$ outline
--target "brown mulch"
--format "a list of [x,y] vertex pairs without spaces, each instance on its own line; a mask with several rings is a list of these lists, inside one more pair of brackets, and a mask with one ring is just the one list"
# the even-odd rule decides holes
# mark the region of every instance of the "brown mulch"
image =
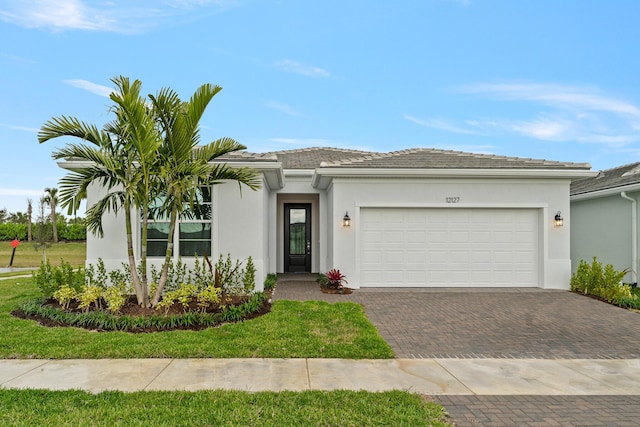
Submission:
[[320,285],[320,288],[323,293],[330,294],[350,294],[354,291],[350,288],[344,287],[340,289],[335,288],[331,288],[324,286]]

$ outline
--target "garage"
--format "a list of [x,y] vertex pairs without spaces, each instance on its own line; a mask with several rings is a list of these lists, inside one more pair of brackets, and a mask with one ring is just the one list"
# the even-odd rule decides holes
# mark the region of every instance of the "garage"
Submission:
[[523,208],[408,208],[366,207],[360,209],[359,246],[361,287],[434,287],[457,286],[484,287],[539,287],[540,256],[539,209]]

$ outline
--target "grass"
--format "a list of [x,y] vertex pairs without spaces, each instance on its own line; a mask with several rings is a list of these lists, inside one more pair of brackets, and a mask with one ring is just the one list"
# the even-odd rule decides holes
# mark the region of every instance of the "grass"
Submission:
[[332,304],[318,301],[297,302],[293,301],[275,301],[269,314],[251,320],[198,331],[176,331],[136,334],[115,331],[97,333],[83,329],[66,327],[50,328],[42,326],[34,321],[15,318],[10,314],[20,303],[41,296],[31,278],[17,278],[0,281],[0,358],[46,358],[57,359],[80,358],[221,358],[244,357],[287,358],[336,358],[359,359],[363,358],[382,359],[395,357],[392,348],[382,339],[377,330],[366,317],[362,306],[348,302]]
[[[351,358],[393,358],[393,351],[366,317],[361,305],[345,302],[340,303],[275,301],[270,314],[244,322],[200,331],[179,331],[139,334],[116,332],[97,333],[78,328],[46,328],[32,321],[15,318],[9,313],[21,303],[42,296],[31,278],[18,277],[0,281],[0,358],[101,358],[194,357]],[[420,395],[403,391],[374,393],[361,391],[245,392],[224,390],[126,393],[115,391],[93,394],[82,391],[16,390],[0,390],[0,425],[24,426],[41,425],[72,426],[153,426],[209,425],[232,426],[258,425],[265,426],[354,426],[421,425],[437,427],[448,427],[445,409]],[[65,244],[56,246],[56,253],[74,265],[82,265],[84,261],[84,244]],[[74,259],[59,251],[82,252]],[[4,255],[4,247],[0,241],[0,260]],[[51,250],[47,255],[54,265]]]
[[190,426],[194,425],[221,426],[372,426],[423,426],[446,427],[446,414],[442,407],[416,394],[397,391],[376,393],[347,391],[263,392],[253,393],[233,391],[165,392],[103,392],[96,395],[81,391],[0,390],[0,424],[16,426],[50,425],[61,426]]
[[[64,243],[51,244],[46,250],[46,256],[52,266],[56,266],[60,265],[62,259],[74,266],[84,266],[86,255],[86,242],[68,242]],[[36,248],[34,243],[23,241],[16,249],[12,266],[18,268],[38,268],[43,260],[43,251]],[[0,267],[8,267],[10,262],[13,249],[10,242],[6,241],[0,241]]]

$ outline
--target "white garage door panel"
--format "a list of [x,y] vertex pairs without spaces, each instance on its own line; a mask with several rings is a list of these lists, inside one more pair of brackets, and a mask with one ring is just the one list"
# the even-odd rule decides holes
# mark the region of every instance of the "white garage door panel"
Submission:
[[538,209],[469,209],[465,208],[449,209],[425,208],[361,208],[360,223],[360,260],[361,286],[531,286],[538,286],[539,255],[538,234]]

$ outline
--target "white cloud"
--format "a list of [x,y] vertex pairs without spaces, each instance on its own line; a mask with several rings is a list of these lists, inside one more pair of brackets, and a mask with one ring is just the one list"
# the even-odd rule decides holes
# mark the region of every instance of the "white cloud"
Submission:
[[596,88],[551,84],[528,83],[507,84],[481,84],[465,86],[460,89],[461,92],[484,94],[497,99],[517,101],[531,101],[563,109],[570,109],[598,111],[627,115],[640,120],[640,108],[626,101],[603,95]]
[[86,80],[78,79],[71,79],[67,80],[64,80],[64,82],[70,85],[90,92],[101,96],[108,97],[113,92],[113,88],[97,84]]
[[566,140],[572,130],[572,123],[562,120],[556,120],[546,117],[539,117],[532,120],[516,123],[511,126],[513,130],[527,136],[538,139],[547,140]]
[[[460,127],[453,124],[449,121],[443,119],[435,118],[420,119],[410,115],[404,115],[403,117],[407,120],[419,125],[446,131],[454,133],[465,134],[476,134],[479,133],[473,130]],[[473,122],[467,122],[468,124],[473,125]]]
[[115,25],[115,20],[109,8],[92,7],[79,0],[12,0],[4,3],[8,4],[0,11],[0,18],[28,28],[49,28],[54,30],[69,29],[92,30],[108,30]]
[[40,129],[25,126],[13,125],[2,123],[0,123],[0,127],[5,128],[11,130],[23,131],[30,132],[38,132],[39,130]]
[[283,60],[277,62],[274,64],[277,68],[281,69],[286,72],[303,75],[310,77],[330,77],[330,73],[322,68],[315,66],[304,64],[294,60]]
[[114,32],[125,33],[139,33],[160,25],[166,21],[174,21],[176,17],[187,15],[194,17],[205,16],[201,11],[194,13],[196,9],[212,8],[217,11],[226,9],[236,4],[236,0],[177,0],[161,2],[153,0],[138,0],[134,2],[122,0],[102,1],[76,0],[0,0],[0,19],[24,27],[50,30],[54,31],[75,30]]
[[[480,95],[494,100],[518,103],[525,108],[542,107],[545,111],[538,111],[534,117],[518,119],[510,118],[474,119],[466,122],[480,129],[491,129],[495,132],[515,133],[535,139],[557,141],[573,141],[599,143],[615,146],[620,146],[640,141],[640,108],[629,101],[605,94],[597,88],[591,87],[541,83],[483,83],[461,87],[457,91],[462,93]],[[510,109],[510,115],[519,114],[517,109]]]
[[285,114],[292,116],[300,117],[304,117],[304,115],[290,106],[285,104],[279,103],[275,101],[269,101],[265,103],[266,107],[277,110]]
[[42,189],[37,190],[29,189],[5,188],[0,187],[0,196],[25,196],[40,197],[43,193]]

